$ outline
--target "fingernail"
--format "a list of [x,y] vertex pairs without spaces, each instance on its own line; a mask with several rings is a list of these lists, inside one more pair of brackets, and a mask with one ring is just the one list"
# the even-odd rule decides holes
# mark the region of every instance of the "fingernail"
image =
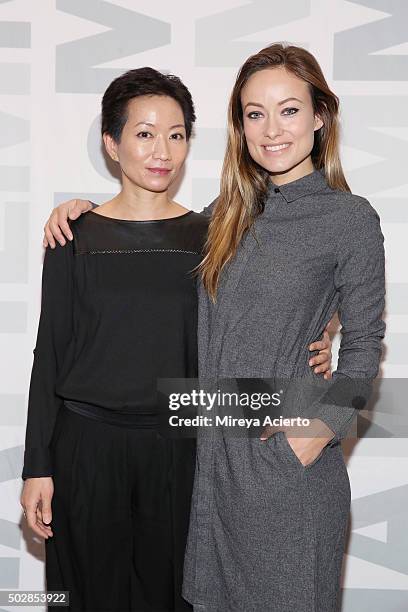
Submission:
[[69,236],[69,240],[73,240],[73,238],[72,234],[69,234],[68,238]]
[[313,361],[311,360],[309,360],[309,366],[313,365]]

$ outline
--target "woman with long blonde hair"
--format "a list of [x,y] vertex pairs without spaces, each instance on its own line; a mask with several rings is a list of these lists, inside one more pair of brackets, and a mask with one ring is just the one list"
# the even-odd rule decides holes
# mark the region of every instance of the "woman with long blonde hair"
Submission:
[[[371,381],[377,376],[385,327],[382,317],[384,306],[384,248],[379,216],[366,199],[351,193],[342,170],[339,153],[339,99],[330,89],[315,57],[301,47],[276,42],[247,59],[240,69],[231,96],[228,112],[228,139],[221,180],[221,194],[208,210],[212,214],[204,258],[199,267],[201,275],[198,330],[200,380],[206,389],[216,390],[222,378],[236,380],[240,389],[255,379],[262,379],[282,394],[281,415],[294,418],[296,425],[261,428],[261,436],[234,436],[226,426],[199,432],[192,509],[184,569],[183,595],[199,612],[333,612],[339,608],[340,578],[350,507],[350,484],[340,443],[369,394]],[[337,310],[343,330],[337,367],[332,382],[308,369],[309,344],[320,339],[326,326]],[[310,420],[299,426],[299,418]]]
[[[314,56],[301,47],[276,43],[247,59],[241,68],[232,91],[228,111],[228,140],[222,173],[220,195],[214,205],[208,234],[206,255],[200,265],[202,281],[199,303],[199,370],[201,380],[214,389],[220,379],[273,379],[276,389],[285,388],[282,408],[285,416],[310,418],[310,426],[265,431],[261,437],[235,437],[226,430],[199,437],[197,464],[184,572],[184,596],[201,611],[331,612],[339,608],[340,577],[350,506],[350,485],[340,442],[368,395],[371,380],[377,375],[385,326],[382,317],[384,305],[384,248],[378,214],[365,198],[352,194],[345,178],[339,156],[339,100],[330,89]],[[343,329],[338,364],[331,383],[308,371],[306,356],[309,343],[319,337],[337,309]]]

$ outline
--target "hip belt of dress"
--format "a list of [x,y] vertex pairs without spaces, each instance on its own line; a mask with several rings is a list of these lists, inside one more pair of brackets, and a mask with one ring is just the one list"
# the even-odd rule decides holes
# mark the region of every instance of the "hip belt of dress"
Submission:
[[131,413],[125,413],[105,408],[100,406],[82,402],[69,400],[64,400],[64,406],[68,409],[81,415],[99,421],[114,425],[130,428],[155,428],[159,426],[158,414],[151,411],[142,412],[137,409]]

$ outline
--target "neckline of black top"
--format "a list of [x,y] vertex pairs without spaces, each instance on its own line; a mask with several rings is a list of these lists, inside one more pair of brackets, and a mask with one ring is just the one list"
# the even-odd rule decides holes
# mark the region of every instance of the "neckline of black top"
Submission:
[[137,223],[141,224],[152,223],[160,223],[164,222],[175,221],[186,217],[190,215],[195,211],[189,210],[188,212],[178,216],[167,218],[151,220],[130,220],[124,219],[114,218],[97,213],[92,210],[89,210],[88,213],[92,213],[94,217],[98,217],[106,220],[111,221],[122,223]]

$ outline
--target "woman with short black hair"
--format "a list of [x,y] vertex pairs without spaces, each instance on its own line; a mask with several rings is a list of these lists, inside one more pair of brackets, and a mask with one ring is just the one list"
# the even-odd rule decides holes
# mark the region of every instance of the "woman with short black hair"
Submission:
[[192,271],[199,263],[207,229],[207,219],[171,200],[168,191],[183,166],[195,117],[191,93],[175,75],[163,75],[150,67],[128,71],[110,84],[102,99],[102,134],[108,155],[121,166],[122,190],[113,199],[71,223],[73,239],[67,246],[46,250],[43,271],[41,314],[30,387],[23,475],[25,481],[22,499],[30,527],[45,539],[47,590],[69,592],[71,610],[191,610],[191,606],[181,597],[182,570],[195,461],[195,440],[166,438],[158,432],[157,378],[195,378],[197,374],[197,304],[196,281]]

